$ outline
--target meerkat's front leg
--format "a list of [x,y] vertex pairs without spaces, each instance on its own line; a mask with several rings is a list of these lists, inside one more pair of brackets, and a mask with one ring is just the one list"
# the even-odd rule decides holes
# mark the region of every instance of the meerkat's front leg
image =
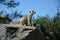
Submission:
[[30,23],[32,27],[33,25],[32,20],[31,18],[31,22]]
[[30,19],[28,17],[28,26],[30,26]]

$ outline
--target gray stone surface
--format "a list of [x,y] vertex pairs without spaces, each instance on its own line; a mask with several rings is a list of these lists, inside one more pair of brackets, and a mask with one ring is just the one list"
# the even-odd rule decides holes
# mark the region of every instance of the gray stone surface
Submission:
[[39,30],[35,27],[27,26],[21,26],[18,24],[0,24],[0,40],[48,40],[43,36],[41,35]]
[[[19,40],[25,37],[29,34],[29,32],[33,31],[35,28],[36,27],[26,26],[21,26],[17,24],[0,24],[0,40],[14,40]],[[8,33],[10,31],[13,31],[14,32],[14,29],[16,32],[15,33],[11,34],[12,32],[10,33],[11,35],[13,37],[12,35],[17,35],[13,38],[12,38],[8,39],[9,37],[7,37],[7,39],[6,38],[7,34],[9,36]],[[6,32],[7,28],[9,28],[8,31],[7,33],[7,30]],[[17,27],[18,29],[17,31],[16,29]],[[11,29],[12,30],[10,30],[10,29]]]

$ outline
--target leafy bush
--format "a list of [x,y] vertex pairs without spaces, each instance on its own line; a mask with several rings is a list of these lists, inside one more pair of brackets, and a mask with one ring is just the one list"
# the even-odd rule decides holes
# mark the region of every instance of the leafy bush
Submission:
[[39,27],[38,28],[43,32],[44,36],[48,36],[51,40],[60,40],[60,12],[56,14],[57,15],[52,18],[53,19],[49,18],[49,16],[42,17],[38,17],[38,18],[34,20],[34,24],[36,25],[39,24]]

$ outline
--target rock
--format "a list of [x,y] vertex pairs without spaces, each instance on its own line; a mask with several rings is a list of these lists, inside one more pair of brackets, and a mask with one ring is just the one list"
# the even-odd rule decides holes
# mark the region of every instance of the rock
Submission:
[[17,24],[0,24],[0,40],[47,40],[47,38],[46,38],[40,34],[39,30],[35,27],[27,26],[21,26]]

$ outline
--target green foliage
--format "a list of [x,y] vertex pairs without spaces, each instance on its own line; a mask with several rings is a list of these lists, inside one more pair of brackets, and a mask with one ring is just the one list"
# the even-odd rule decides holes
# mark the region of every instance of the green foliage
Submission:
[[3,11],[1,11],[0,14],[0,24],[5,23],[10,23],[12,20],[7,16],[9,15],[5,16],[1,15],[3,14]]
[[[19,5],[19,2],[15,2],[15,0],[11,0],[8,2],[4,2],[8,0],[0,0],[1,4],[5,5],[9,8],[13,7],[14,8]],[[2,4],[2,2],[3,2],[3,3]]]
[[5,0],[0,0],[0,3],[5,2]]
[[19,14],[21,13],[18,13],[18,11],[15,11],[14,13],[13,8],[14,8],[20,4],[19,2],[15,2],[15,0],[7,0],[9,1],[5,0],[0,0],[0,4],[2,4],[6,6],[7,6],[7,10],[9,7],[11,10],[10,9],[11,13],[7,13],[3,11],[0,12],[0,17],[2,13],[3,14],[2,12],[6,13],[5,17],[7,17],[12,20],[15,19],[17,19],[17,16],[19,18],[23,16]]
[[21,12],[18,13],[18,11],[16,11],[12,14],[6,14],[5,16],[3,15],[4,13],[3,9],[0,13],[0,24],[3,23],[9,23],[15,19],[16,19],[17,22],[18,17],[20,19],[23,15],[20,14]]
[[50,37],[51,40],[60,40],[60,12],[56,14],[57,15],[52,18],[54,19],[49,18],[49,16],[42,17],[38,17],[38,18],[34,20],[34,24],[37,24],[35,25],[39,24],[39,27],[38,28],[43,32],[44,36],[46,36]]

